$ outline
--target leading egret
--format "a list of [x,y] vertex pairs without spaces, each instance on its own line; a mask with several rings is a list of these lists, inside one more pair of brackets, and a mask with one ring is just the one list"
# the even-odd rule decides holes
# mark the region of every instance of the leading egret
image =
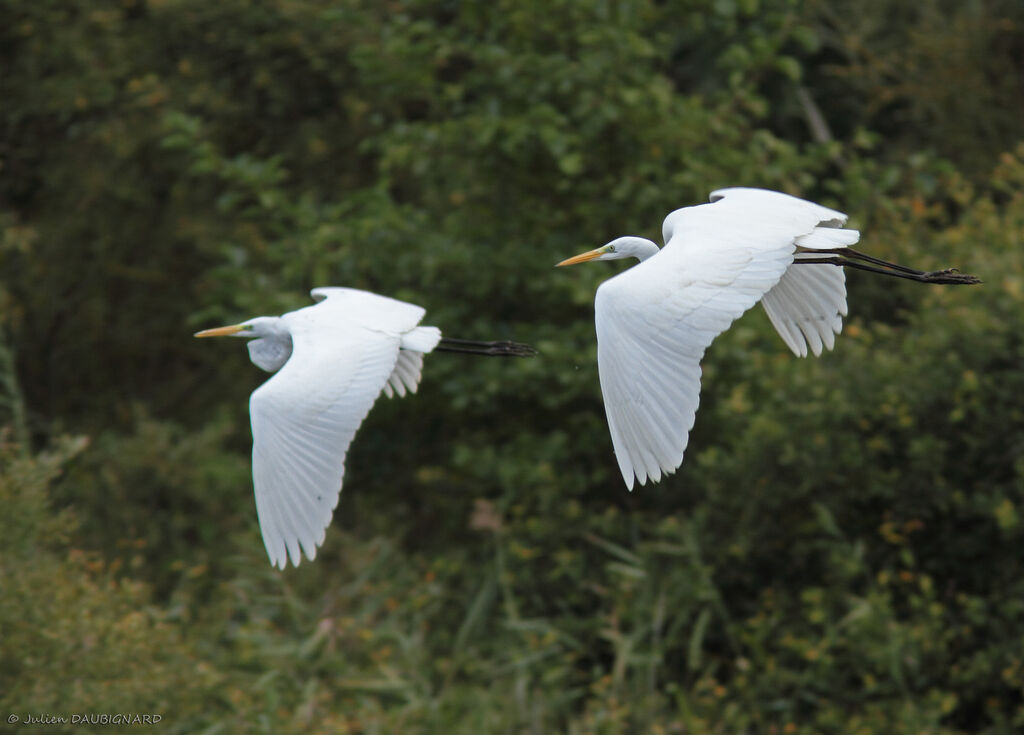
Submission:
[[669,214],[663,222],[664,249],[641,237],[624,237],[556,264],[562,266],[594,260],[637,258],[640,264],[600,284],[595,299],[599,375],[611,437],[619,467],[628,488],[673,472],[680,466],[698,406],[702,356],[713,340],[759,300],[782,339],[798,357],[832,348],[847,310],[844,270],[840,265],[927,283],[967,284],[980,282],[974,277],[951,270],[925,272],[893,264],[848,248],[859,240],[859,231],[843,228],[847,215],[779,192],[745,188],[729,188],[711,192],[710,203],[679,209]]
[[481,342],[443,338],[438,327],[418,326],[426,311],[421,307],[361,290],[346,288],[314,288],[310,295],[320,303],[275,317],[258,317],[238,324],[197,332],[196,337],[232,336],[246,338],[251,361],[261,369],[277,373],[251,394],[250,410],[253,439],[253,475],[257,512],[264,543],[272,564],[284,569],[289,558],[294,565],[301,563],[300,551],[313,561],[339,499],[347,450],[358,428],[382,390],[388,397],[418,390],[424,354],[435,350],[498,356],[529,356],[535,354],[531,347],[513,342]]

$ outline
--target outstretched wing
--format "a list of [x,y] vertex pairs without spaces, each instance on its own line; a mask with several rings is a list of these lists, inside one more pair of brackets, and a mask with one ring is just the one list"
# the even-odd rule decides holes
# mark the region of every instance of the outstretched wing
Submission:
[[595,302],[599,370],[607,417],[618,464],[626,485],[632,490],[635,477],[643,485],[649,477],[655,481],[679,468],[698,407],[702,356],[713,340],[776,285],[793,261],[797,240],[824,223],[837,227],[845,218],[838,212],[785,195],[761,190],[729,189],[712,193],[714,203],[677,210],[667,217],[663,228],[668,243],[660,253],[606,282],[598,290]]
[[404,333],[414,328],[424,312],[422,308],[353,289],[316,289],[313,296],[328,296],[325,302],[284,315],[292,336],[293,352],[285,366],[251,395],[250,410],[253,435],[253,472],[257,512],[266,549],[273,564],[284,569],[289,559],[297,566],[303,552],[311,561],[324,538],[341,490],[347,449],[373,404],[395,370]]

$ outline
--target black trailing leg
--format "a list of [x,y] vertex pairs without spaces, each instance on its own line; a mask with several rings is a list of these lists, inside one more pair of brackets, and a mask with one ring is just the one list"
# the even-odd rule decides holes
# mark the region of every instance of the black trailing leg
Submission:
[[442,338],[434,351],[450,352],[491,356],[514,357],[531,357],[537,354],[537,350],[529,345],[510,341],[477,341],[452,338]]
[[[801,251],[793,262],[797,264],[807,264],[822,263],[848,267],[874,273],[925,283],[956,285],[980,284],[981,280],[974,276],[960,273],[956,268],[927,272],[914,269],[896,264],[847,248]],[[832,253],[832,257],[805,257],[811,254],[817,255],[819,253]]]

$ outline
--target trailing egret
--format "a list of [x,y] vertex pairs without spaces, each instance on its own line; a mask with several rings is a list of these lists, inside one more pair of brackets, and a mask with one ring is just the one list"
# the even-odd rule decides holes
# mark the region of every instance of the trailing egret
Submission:
[[927,283],[968,284],[981,282],[954,269],[926,272],[892,264],[848,248],[859,240],[859,231],[843,228],[847,215],[776,191],[731,187],[713,192],[709,204],[677,209],[663,220],[664,249],[641,237],[624,237],[556,264],[562,266],[594,260],[637,258],[640,264],[602,283],[596,292],[595,307],[599,375],[613,447],[626,487],[673,472],[680,466],[698,406],[702,356],[713,340],[759,300],[785,343],[798,357],[832,348],[847,310],[844,269],[840,265]]
[[284,569],[288,560],[298,566],[302,551],[313,561],[339,499],[347,450],[358,428],[382,390],[388,397],[417,391],[424,355],[434,350],[498,356],[528,356],[536,354],[531,347],[513,342],[481,342],[443,338],[438,328],[418,325],[426,311],[421,307],[361,290],[346,288],[314,288],[310,295],[319,303],[276,317],[258,317],[238,324],[197,332],[196,337],[232,336],[246,338],[251,361],[265,371],[277,373],[251,394],[250,410],[253,439],[253,475],[257,512],[264,543],[272,564]]

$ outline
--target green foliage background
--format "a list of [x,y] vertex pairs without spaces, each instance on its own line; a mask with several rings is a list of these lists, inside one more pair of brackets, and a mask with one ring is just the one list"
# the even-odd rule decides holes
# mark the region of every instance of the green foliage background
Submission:
[[[1011,733],[1024,725],[1024,7],[1016,0],[869,0],[857,6],[823,0],[149,0],[0,0],[0,417],[0,715],[21,714],[160,712],[162,732],[189,733]],[[851,313],[833,354],[796,361],[756,309],[708,350],[698,421],[678,475],[628,494],[617,474],[601,407],[592,321],[593,290],[615,267],[554,272],[553,262],[627,232],[656,238],[664,214],[725,185],[769,186],[849,211],[868,252],[928,269],[956,265],[986,280],[975,289],[930,288],[849,275]],[[251,497],[246,396],[263,379],[238,345],[194,342],[195,329],[303,306],[316,284],[366,288],[425,305],[429,322],[457,337],[532,341],[543,355],[527,362],[430,357],[416,398],[379,402],[352,446],[342,499],[318,560],[279,574],[265,560]]]

